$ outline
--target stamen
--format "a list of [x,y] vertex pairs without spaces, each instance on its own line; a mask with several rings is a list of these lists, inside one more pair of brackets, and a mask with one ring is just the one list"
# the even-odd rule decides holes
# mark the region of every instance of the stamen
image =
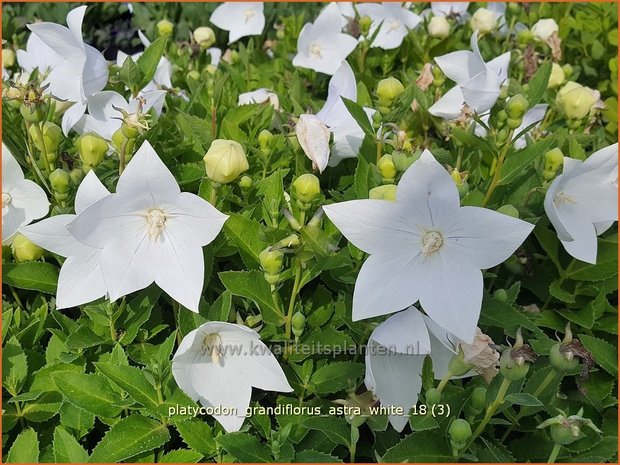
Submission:
[[12,201],[12,198],[10,194],[6,193],[2,193],[2,208],[4,208],[9,205]]
[[443,244],[443,237],[439,232],[435,231],[430,232],[426,233],[422,240],[422,253],[425,255],[429,255],[433,253],[441,248]]
[[167,217],[164,211],[157,208],[153,208],[147,212],[146,217],[148,232],[149,237],[153,240],[157,240],[164,230]]

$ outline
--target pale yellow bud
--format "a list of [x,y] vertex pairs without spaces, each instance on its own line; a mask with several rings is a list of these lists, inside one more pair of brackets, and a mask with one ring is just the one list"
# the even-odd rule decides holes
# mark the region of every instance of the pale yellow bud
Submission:
[[232,140],[216,139],[212,143],[208,151],[204,157],[205,166],[207,175],[212,181],[222,184],[228,183],[234,180],[242,173],[248,170],[249,166],[243,147],[238,143]]

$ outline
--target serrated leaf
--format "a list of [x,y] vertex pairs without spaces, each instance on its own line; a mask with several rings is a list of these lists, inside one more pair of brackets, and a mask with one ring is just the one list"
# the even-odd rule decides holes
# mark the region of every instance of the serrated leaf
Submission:
[[88,459],[88,453],[73,436],[61,427],[57,427],[54,431],[53,442],[53,450],[55,461],[58,463],[85,463]]
[[513,393],[515,394],[510,394],[505,397],[505,401],[512,404],[524,406],[535,407],[543,406],[543,403],[538,400],[537,398],[530,394],[526,393]]
[[273,461],[270,449],[266,444],[261,444],[256,437],[249,434],[237,432],[238,433],[231,433],[221,436],[216,439],[217,443],[232,455],[240,462],[268,463]]
[[342,460],[336,457],[326,453],[313,450],[303,450],[295,453],[295,458],[293,463],[342,463]]
[[331,393],[346,389],[351,386],[354,382],[362,376],[364,371],[364,365],[360,363],[346,362],[338,362],[327,364],[316,370],[312,375],[309,389],[318,394],[324,394]]
[[605,340],[583,334],[579,335],[579,339],[587,349],[591,352],[595,359],[597,364],[613,376],[617,375],[618,371],[617,348]]
[[41,262],[29,262],[17,264],[4,264],[2,267],[2,283],[21,289],[33,290],[55,295],[56,291],[59,273],[59,269],[55,266],[49,263]]
[[105,378],[99,374],[88,374],[68,372],[59,372],[52,375],[53,380],[58,389],[63,395],[67,401],[78,407],[90,412],[97,416],[108,418],[116,416],[120,412],[121,408],[115,408],[114,404],[121,401],[119,394],[112,390]]
[[515,152],[508,156],[502,168],[502,173],[498,185],[506,185],[523,174],[532,165],[534,161],[551,148],[555,143],[555,137],[551,136],[527,146],[523,149]]
[[7,458],[7,463],[39,463],[39,442],[37,434],[33,428],[27,428],[18,435],[12,445],[8,453]]
[[258,266],[259,260],[259,255],[269,244],[261,240],[260,225],[256,222],[237,214],[231,214],[224,225],[224,230],[227,236],[233,241],[236,246],[250,257],[254,265]]
[[303,423],[306,427],[314,430],[321,431],[328,435],[330,439],[338,444],[348,447],[351,443],[350,428],[346,421],[342,417],[328,416],[324,417],[312,416]]
[[131,366],[124,366],[101,362],[96,362],[95,366],[99,372],[126,392],[134,400],[147,407],[157,407],[159,403],[155,389],[148,381],[141,369]]
[[13,394],[17,394],[21,388],[28,374],[28,367],[27,358],[17,338],[14,335],[6,344],[2,351],[2,385]]
[[196,463],[200,461],[203,457],[203,455],[197,452],[192,450],[182,449],[176,449],[178,450],[173,450],[163,455],[159,458],[158,463]]
[[447,462],[452,462],[454,458],[444,437],[434,431],[424,431],[412,434],[406,437],[396,445],[388,450],[382,457],[382,461],[391,463],[400,462],[426,462],[430,463]]
[[205,422],[198,419],[193,418],[188,420],[176,422],[175,425],[183,441],[191,448],[206,457],[210,457],[216,454],[217,450],[216,444],[213,436],[211,427]]
[[149,451],[161,446],[167,442],[170,436],[166,426],[156,420],[135,414],[133,414],[122,419],[111,428],[93,450],[89,462],[94,463],[103,463],[118,462],[135,456],[141,453]]

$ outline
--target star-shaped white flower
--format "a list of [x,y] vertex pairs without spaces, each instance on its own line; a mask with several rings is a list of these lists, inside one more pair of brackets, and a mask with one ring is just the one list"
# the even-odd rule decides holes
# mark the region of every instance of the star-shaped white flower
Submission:
[[17,50],[16,55],[18,63],[21,69],[28,74],[32,73],[37,68],[41,76],[45,76],[62,58],[42,40],[36,34],[31,33],[27,41],[25,50]]
[[468,16],[467,10],[470,2],[431,2],[431,8],[433,15],[438,16],[447,16],[456,17],[457,21],[460,23],[464,22]]
[[280,110],[279,99],[278,95],[270,89],[263,88],[259,88],[259,89],[252,91],[239,94],[238,99],[238,106],[249,104],[259,104],[268,103],[273,106],[275,110]]
[[56,97],[74,103],[63,115],[62,126],[65,136],[85,112],[88,97],[102,90],[107,83],[108,75],[108,65],[102,54],[92,46],[84,43],[81,30],[86,6],[80,6],[70,11],[67,15],[67,27],[48,22],[36,23],[27,26],[36,35],[61,58],[52,68],[43,85],[49,85],[47,91]]
[[221,322],[208,322],[187,334],[181,343],[173,358],[172,373],[179,387],[192,399],[201,403],[205,407],[221,407],[230,411],[231,415],[214,415],[215,419],[229,432],[239,431],[244,421],[246,412],[250,402],[252,387],[270,391],[285,392],[293,391],[281,367],[266,345],[261,341],[258,333],[244,326]]
[[141,101],[143,102],[141,111],[147,113],[152,107],[157,114],[161,114],[163,104],[165,99],[166,91],[162,90],[150,90],[152,91],[143,92],[141,96],[133,99],[129,102],[121,95],[113,91],[103,91],[93,95],[88,98],[88,114],[83,115],[79,122],[75,125],[74,129],[81,134],[92,132],[96,133],[108,140],[111,140],[114,132],[120,128],[122,124],[122,113],[117,109],[122,109],[129,113],[135,113],[139,109]]
[[229,2],[221,4],[214,10],[209,21],[219,28],[224,30],[229,31],[229,45],[243,37],[262,34],[265,25],[264,4],[261,2]]
[[482,58],[478,45],[478,31],[475,31],[470,40],[472,51],[457,51],[435,58],[436,63],[447,77],[456,82],[456,86],[443,95],[434,105],[429,108],[429,113],[449,120],[458,119],[465,103],[473,111],[479,114],[486,112],[492,108],[500,94],[501,85],[506,81],[510,62],[510,52],[505,53],[487,63]]
[[384,2],[380,4],[376,3],[360,3],[357,7],[359,15],[371,17],[372,23],[368,36],[373,36],[380,25],[380,29],[370,47],[377,47],[387,50],[399,47],[409,31],[417,27],[421,20],[419,16],[405,8],[398,2]]
[[204,279],[204,267],[202,247],[215,239],[227,218],[209,203],[196,195],[181,191],[174,177],[161,160],[148,141],[145,141],[129,163],[118,181],[116,192],[98,201],[77,216],[67,227],[75,238],[86,245],[101,249],[101,265],[111,301],[144,288],[154,282],[175,300],[191,310],[197,312]]
[[481,307],[483,288],[482,270],[498,265],[508,258],[532,231],[534,225],[487,209],[469,206],[460,207],[458,190],[450,175],[426,149],[421,156],[403,175],[398,185],[395,202],[384,200],[355,200],[323,206],[328,217],[353,244],[370,255],[362,267],[356,282],[353,298],[353,319],[358,320],[386,314],[404,309],[418,301],[429,316],[443,328],[467,342],[473,341]]
[[43,189],[34,182],[26,179],[21,168],[7,147],[2,143],[2,245],[9,245],[20,227],[29,224],[34,220],[45,216],[49,211],[50,203]]
[[618,218],[618,144],[616,143],[594,153],[583,162],[566,157],[564,158],[563,173],[552,182],[546,194],[544,204],[545,210],[564,247],[570,255],[582,261],[594,264],[597,258],[597,236],[609,229]]
[[[369,339],[365,356],[366,373],[364,385],[380,399],[382,406],[401,407],[405,415],[390,415],[389,420],[396,431],[402,431],[409,420],[409,411],[417,403],[422,384],[422,368],[426,355],[430,355],[433,363],[433,371],[436,379],[442,379],[448,372],[448,364],[461,342],[458,338],[443,330],[415,308],[411,307],[392,316],[375,328]],[[466,374],[454,378],[462,378],[476,375],[471,371]]]
[[[162,56],[157,66],[152,80],[142,88],[138,96],[142,96],[147,92],[155,90],[168,89],[172,87],[171,79],[172,73],[172,65],[168,59]],[[117,66],[121,67],[127,58],[127,54],[118,50],[116,62]],[[147,48],[151,45],[151,41],[147,38],[141,30],[138,30],[138,35],[143,46]],[[139,52],[130,56],[136,62],[143,52]]]
[[[77,217],[73,214],[63,214],[51,217],[26,227],[22,227],[19,231],[34,243],[45,249],[63,257],[67,258],[63,264],[59,275],[56,302],[56,308],[60,309],[73,307],[91,302],[106,295],[107,291],[100,264],[101,249],[88,246],[78,241],[67,229],[67,225]],[[76,194],[75,203],[75,209],[77,216],[91,205],[110,194],[91,169],[81,183]]]
[[297,53],[293,59],[293,66],[307,68],[330,75],[334,74],[346,58],[357,46],[357,40],[349,35],[342,33],[342,23],[340,11],[335,3],[330,3],[321,12],[314,23],[306,23],[299,34],[297,45]]

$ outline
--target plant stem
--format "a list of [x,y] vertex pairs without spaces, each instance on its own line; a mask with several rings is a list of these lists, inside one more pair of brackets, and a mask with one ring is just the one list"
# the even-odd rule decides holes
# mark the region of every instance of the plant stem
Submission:
[[176,337],[177,341],[177,344],[180,345],[182,341],[182,336],[179,330],[178,331],[179,321],[178,317],[179,313],[179,308],[180,304],[177,302],[173,300],[172,304],[174,323],[175,327],[177,331]]
[[460,147],[458,150],[456,165],[455,169],[458,171],[460,171],[461,166],[463,157],[464,147]]
[[209,201],[215,208],[217,201],[219,188],[219,184],[212,181],[211,186],[210,197]]
[[212,105],[211,110],[211,135],[212,139],[216,139],[217,123],[217,114],[216,107]]
[[562,444],[555,443],[552,451],[547,461],[547,463],[554,463],[557,458],[562,446],[560,445]]
[[288,345],[290,341],[292,328],[292,318],[296,300],[299,291],[301,278],[301,272],[302,270],[300,262],[297,259],[295,262],[295,275],[293,287],[291,294],[288,310],[285,321],[285,335],[287,348],[284,355],[285,360],[288,356]]
[[452,374],[449,370],[444,377],[442,379],[437,387],[438,392],[441,393],[451,378],[452,376]]
[[39,139],[41,143],[41,153],[48,176],[50,175],[52,171],[50,163],[48,157],[47,150],[45,146],[45,142],[41,128],[39,123],[34,123],[35,130]]
[[514,129],[511,129],[508,134],[507,142],[506,142],[498,159],[493,177],[486,194],[482,206],[484,207],[488,204],[494,192],[501,177],[501,173],[504,161],[506,157],[507,153],[509,149],[512,144],[512,140],[514,133]]
[[377,164],[382,156],[383,149],[383,145],[382,141],[378,140],[377,142],[376,153],[376,158]]
[[494,401],[488,406],[485,416],[474,432],[470,439],[468,441],[464,450],[468,449],[474,441],[483,431],[487,424],[491,419],[496,411],[498,407],[502,405],[504,401],[504,397],[511,383],[511,381],[505,378],[504,379],[501,384],[496,397]]
[[126,152],[128,141],[130,139],[124,138],[120,148],[119,155],[119,175],[121,175],[124,170],[126,162]]

